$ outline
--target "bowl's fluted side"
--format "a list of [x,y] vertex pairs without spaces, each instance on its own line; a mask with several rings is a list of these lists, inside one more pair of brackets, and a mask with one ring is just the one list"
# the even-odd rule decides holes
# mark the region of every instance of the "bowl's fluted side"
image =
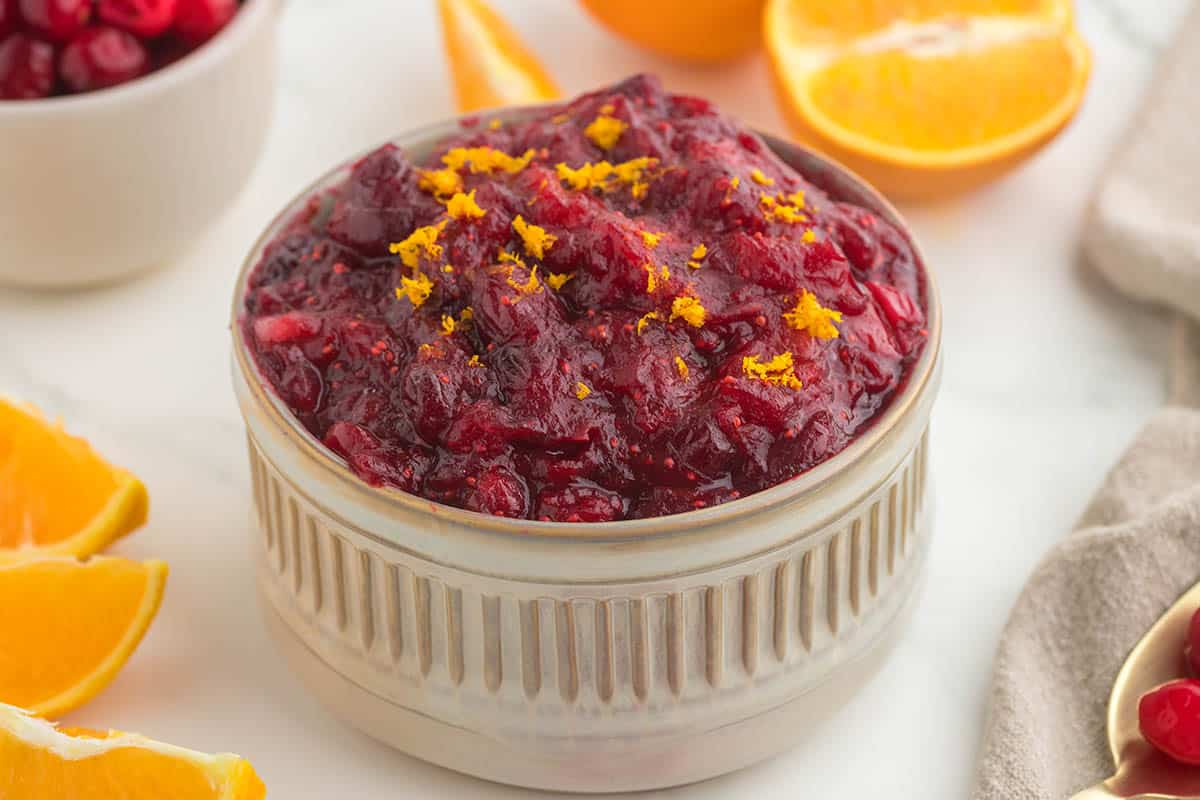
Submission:
[[[484,777],[553,789],[594,790],[662,786],[695,780],[748,764],[792,744],[793,738],[753,735],[754,719],[805,696],[855,660],[870,655],[909,602],[928,542],[927,438],[923,436],[879,486],[834,523],[813,532],[798,518],[795,537],[770,550],[706,571],[672,575],[666,562],[660,580],[634,583],[536,583],[492,573],[484,563],[475,571],[449,566],[384,542],[356,528],[301,490],[264,455],[252,432],[249,444],[256,513],[261,533],[256,546],[261,588],[272,612],[301,647],[284,649],[313,663],[297,666],[303,676],[323,667],[376,700],[373,717],[349,715],[348,721],[423,758]],[[750,726],[737,745],[706,752],[706,737],[735,724]],[[486,742],[503,742],[514,754],[488,767]],[[455,731],[451,748],[427,732],[429,728]],[[632,758],[644,765],[636,774],[611,775]],[[616,558],[640,559],[637,543]],[[334,713],[347,714],[341,702],[332,700]],[[331,687],[315,687],[328,701]]]

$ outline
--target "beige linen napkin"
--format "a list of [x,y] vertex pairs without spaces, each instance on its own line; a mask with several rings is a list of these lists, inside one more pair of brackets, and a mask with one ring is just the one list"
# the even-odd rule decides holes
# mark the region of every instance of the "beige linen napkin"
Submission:
[[1196,4],[1182,24],[1173,49],[1165,55],[1153,85],[1095,199],[1092,220],[1084,242],[1090,262],[1118,288],[1134,297],[1165,303],[1200,318],[1200,134],[1197,130],[1200,117],[1200,4]]
[[[1073,533],[1047,555],[1020,596],[1004,632],[996,660],[990,708],[975,795],[976,800],[1062,800],[1112,774],[1105,733],[1106,702],[1113,680],[1130,649],[1164,610],[1200,577],[1200,410],[1200,334],[1195,323],[1180,316],[1173,345],[1171,404],[1150,422],[1106,480]],[[1200,318],[1200,135],[1196,129],[1200,108],[1200,4],[1186,22],[1120,152],[1098,191],[1086,235],[1089,261],[1117,287],[1135,297],[1161,302]]]

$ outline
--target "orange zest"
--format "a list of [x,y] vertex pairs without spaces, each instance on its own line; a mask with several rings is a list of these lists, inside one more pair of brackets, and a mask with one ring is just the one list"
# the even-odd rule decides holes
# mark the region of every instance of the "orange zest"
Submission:
[[742,362],[743,371],[746,377],[798,391],[802,388],[802,383],[796,375],[794,369],[794,361],[792,353],[786,351],[771,358],[764,362],[756,355],[743,357]]
[[159,609],[167,577],[167,565],[160,561],[137,562],[119,558],[99,557],[83,562],[68,558],[50,558],[0,565],[0,652],[11,657],[0,657],[0,702],[21,706],[39,716],[57,717],[84,704],[108,685],[133,653]]
[[57,727],[11,706],[0,704],[0,796],[8,800],[47,800],[51,798],[71,798],[75,800],[163,800],[264,800],[266,789],[248,761],[231,754],[209,755],[157,742],[135,734],[110,731],[104,733]]
[[822,0],[768,0],[764,18],[765,39],[780,102],[798,138],[841,160],[891,194],[909,197],[939,197],[972,188],[1014,167],[1054,137],[1073,118],[1083,98],[1090,74],[1090,52],[1074,27],[1069,0],[936,0],[827,3]]
[[838,311],[823,307],[813,293],[806,289],[801,292],[794,308],[788,312],[784,312],[783,317],[786,324],[793,329],[807,333],[816,338],[826,340],[838,338],[840,334],[836,324],[843,322],[843,314]]
[[96,553],[145,523],[149,502],[145,487],[135,476],[103,460],[85,440],[67,434],[60,424],[47,421],[35,409],[0,399],[0,563],[51,555],[68,555],[84,557]]
[[502,17],[483,0],[438,0],[445,49],[451,71],[459,110],[464,113],[502,106],[535,104],[552,100],[561,96],[557,85]]

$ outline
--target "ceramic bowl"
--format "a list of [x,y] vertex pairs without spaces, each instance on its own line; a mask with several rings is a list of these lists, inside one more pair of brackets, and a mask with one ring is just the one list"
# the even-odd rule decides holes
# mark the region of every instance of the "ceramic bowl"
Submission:
[[224,31],[178,62],[129,84],[85,95],[0,103],[0,283],[31,288],[66,288],[111,282],[167,263],[194,243],[235,199],[257,161],[270,123],[276,77],[276,31],[282,0],[249,0]]
[[[724,505],[661,518],[591,524],[518,521],[486,516],[364,483],[296,421],[259,374],[237,325],[248,274],[285,221],[311,193],[346,177],[344,164],[299,196],[264,233],[244,263],[234,301],[233,348],[235,389],[247,429],[255,515],[257,576],[270,628],[291,665],[329,710],[357,728],[419,758],[494,781],[552,790],[607,792],[648,789],[692,782],[741,768],[792,746],[824,716],[837,708],[878,668],[912,606],[931,539],[927,430],[940,372],[940,308],[932,278],[926,284],[930,338],[908,381],[877,421],[843,452],[788,482]],[[897,214],[879,195],[841,167],[794,145],[766,137],[770,147],[837,197],[867,206],[906,231]],[[418,159],[455,128],[449,122],[395,140]]]

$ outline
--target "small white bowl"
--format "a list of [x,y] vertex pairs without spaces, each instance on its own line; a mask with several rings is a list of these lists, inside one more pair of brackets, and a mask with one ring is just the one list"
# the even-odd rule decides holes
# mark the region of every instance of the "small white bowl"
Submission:
[[276,35],[281,0],[249,0],[223,32],[178,62],[129,84],[91,94],[31,101],[0,102],[0,283],[31,288],[68,288],[110,282],[166,264],[199,238],[238,194],[260,155],[270,123],[276,77]]
[[[846,449],[792,480],[726,504],[672,516],[605,523],[575,524],[502,519],[450,507],[393,489],[369,487],[301,425],[260,375],[240,331],[248,276],[267,246],[313,193],[344,178],[350,166],[342,165],[297,197],[266,230],[245,261],[235,294],[233,313],[234,385],[248,435],[256,524],[255,559],[269,627],[291,665],[332,714],[410,755],[479,777],[540,789],[581,792],[648,790],[701,780],[755,763],[791,746],[852,696],[879,668],[913,608],[931,539],[932,507],[927,462],[927,430],[941,370],[941,315],[936,287],[927,272],[928,344],[889,406]],[[764,136],[771,149],[836,197],[870,208],[909,235],[896,210],[845,168],[795,145]],[[459,126],[453,120],[394,140],[418,160]]]

